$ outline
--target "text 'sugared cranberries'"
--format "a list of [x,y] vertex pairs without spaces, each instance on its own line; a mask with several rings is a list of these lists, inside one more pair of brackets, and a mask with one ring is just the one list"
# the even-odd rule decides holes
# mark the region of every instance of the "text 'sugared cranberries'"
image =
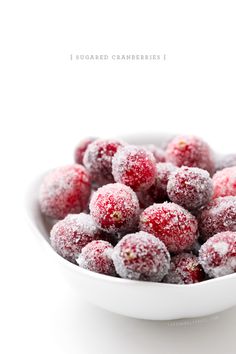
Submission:
[[236,272],[236,232],[227,231],[219,233],[208,239],[206,243],[203,244],[199,252],[199,261],[203,268],[206,273],[211,277],[218,277],[230,274]]
[[99,139],[89,144],[85,152],[83,162],[85,166],[89,172],[91,176],[92,182],[98,186],[101,186],[108,183],[115,182],[112,173],[112,160],[114,155],[121,146],[123,146],[122,142],[115,140],[101,140]]
[[42,213],[54,219],[61,219],[70,213],[78,213],[86,209],[91,191],[91,187],[89,175],[85,168],[81,165],[76,164],[58,168],[50,172],[44,179],[39,191],[39,202]]
[[122,278],[157,282],[161,281],[168,271],[170,266],[170,256],[163,242],[162,242],[157,238],[145,232],[138,232],[133,234],[129,234],[123,237],[114,248],[112,256],[116,271]]
[[195,167],[201,168],[207,170],[210,174],[214,174],[215,166],[213,155],[211,150],[207,143],[201,139],[197,137],[193,136],[177,136],[168,144],[166,152],[166,161],[171,162],[176,165],[180,167],[182,166]]
[[156,163],[165,162],[165,151],[159,147],[156,146],[152,144],[148,145],[142,146],[152,153],[156,161]]
[[98,227],[105,231],[110,232],[117,232],[122,231],[133,230],[137,222],[140,210],[139,205],[138,199],[134,191],[129,187],[125,185],[118,183],[109,184],[99,188],[93,195],[90,202],[90,211],[93,218]]
[[205,241],[210,237],[217,233],[225,231],[236,231],[236,197],[232,196],[226,197],[220,197],[215,199],[209,203],[206,207],[202,209],[198,215],[199,229],[201,238]]
[[161,239],[165,244],[167,248],[170,252],[177,253],[182,251],[190,247],[194,243],[197,238],[197,233],[198,227],[196,218],[189,212],[177,204],[165,202],[161,204],[154,204],[143,211],[140,217],[140,228],[141,230],[152,234]]
[[170,175],[169,180],[167,186],[167,192],[170,200],[182,206],[187,209],[192,210],[199,208],[203,206],[209,202],[212,196],[213,192],[213,185],[209,173],[205,170],[183,166]]
[[172,257],[170,267],[168,274],[164,277],[164,282],[168,283],[177,284],[191,284],[200,282],[205,279],[205,275],[203,269],[198,260],[198,257],[192,254],[188,253],[183,253]]
[[75,162],[79,164],[83,164],[83,160],[84,154],[89,144],[93,142],[96,139],[94,138],[89,138],[82,140],[77,146],[75,150],[74,155]]
[[133,190],[137,191],[146,190],[154,183],[156,175],[156,165],[155,160],[153,154],[146,149],[132,145],[128,145],[120,148],[114,156],[112,164],[112,170],[115,181],[130,186]]
[[107,275],[115,276],[116,274],[115,268],[111,257],[113,250],[113,246],[109,242],[100,240],[94,240],[88,244],[84,247],[76,260],[80,267],[88,270]]
[[175,171],[177,167],[171,163],[167,163],[163,162],[165,163],[157,163],[156,166],[156,176],[154,184],[146,191],[138,192],[137,194],[140,202],[140,206],[145,208],[151,205],[156,202],[162,202],[167,200],[168,199],[167,190],[167,185],[169,178],[170,174]]
[[229,155],[225,155],[217,156],[215,160],[216,160],[216,171],[221,170],[225,168],[236,166],[236,154],[227,154]]
[[226,168],[219,171],[214,174],[212,180],[213,180],[214,198],[228,196],[236,196],[236,166]]
[[79,254],[84,246],[93,240],[102,238],[101,231],[98,229],[90,215],[83,213],[78,214],[70,214],[65,218],[57,222],[53,227],[50,234],[50,239],[52,247],[56,250],[56,252],[68,260],[74,263]]

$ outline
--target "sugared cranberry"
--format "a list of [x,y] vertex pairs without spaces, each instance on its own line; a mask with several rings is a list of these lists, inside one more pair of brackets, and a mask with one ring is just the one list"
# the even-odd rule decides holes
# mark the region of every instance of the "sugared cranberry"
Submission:
[[88,244],[84,247],[76,260],[80,267],[88,270],[107,275],[115,276],[116,274],[115,268],[111,257],[113,250],[113,246],[108,242],[100,240],[94,240]]
[[206,207],[202,209],[198,215],[199,229],[201,238],[205,241],[210,237],[217,233],[225,231],[236,231],[236,197],[232,196],[226,197],[220,197],[215,199],[209,203]]
[[207,242],[203,244],[199,252],[199,261],[203,268],[206,273],[211,277],[218,277],[230,274],[236,272],[236,232],[227,231],[219,233],[210,238],[209,238]]
[[90,215],[82,213],[79,214],[70,214],[65,218],[56,223],[53,227],[50,234],[50,239],[52,247],[56,250],[56,252],[68,260],[74,263],[79,254],[84,246],[93,240],[102,238],[102,232],[98,229]]
[[156,161],[156,163],[166,162],[165,161],[165,151],[159,147],[156,146],[152,144],[147,145],[144,146],[142,146],[152,153]]
[[49,173],[44,179],[40,188],[39,197],[40,208],[43,214],[55,219],[61,219],[70,213],[78,213],[86,209],[91,191],[91,187],[89,175],[85,168],[81,165],[77,164],[58,168]]
[[89,138],[82,140],[77,146],[75,150],[74,155],[75,162],[79,164],[83,164],[83,160],[84,154],[89,144],[93,142],[96,139],[94,138]]
[[225,168],[236,166],[236,154],[227,154],[229,155],[225,155],[217,156],[215,160],[216,160],[216,171],[221,170],[223,170]]
[[170,256],[163,242],[162,242],[157,238],[145,232],[138,232],[133,234],[129,234],[123,237],[114,248],[112,256],[116,271],[122,278],[157,282],[161,281],[168,271],[170,266]]
[[193,210],[199,208],[203,206],[209,202],[212,196],[213,192],[213,187],[212,180],[208,172],[204,170],[197,168],[192,168],[183,166],[171,174],[167,186],[167,192],[170,200],[177,204],[178,204],[189,210]]
[[188,253],[183,253],[173,257],[172,256],[169,273],[165,276],[164,281],[165,283],[180,284],[190,284],[197,283],[203,281],[205,277],[203,269],[199,262],[197,257],[195,255]]
[[167,147],[166,154],[166,161],[170,162],[180,167],[182,166],[195,167],[207,170],[210,174],[214,174],[215,167],[213,155],[211,150],[207,143],[201,139],[197,137],[193,136],[177,136],[172,140],[171,140]]
[[147,150],[143,148],[131,145],[127,145],[119,149],[115,155],[113,159],[112,166],[112,170],[115,181],[130,186],[133,190],[137,191],[146,190],[154,183],[156,175],[156,166],[154,157],[152,153]]
[[109,184],[99,188],[93,195],[91,199],[90,206],[90,211],[93,218],[98,227],[105,231],[110,232],[118,232],[123,231],[132,230],[137,223],[138,218],[140,210],[138,200],[136,195],[134,191],[129,187],[125,185],[118,183]]
[[161,239],[165,244],[167,248],[170,252],[177,253],[182,251],[186,249],[192,245],[197,238],[197,233],[198,227],[196,218],[186,210],[177,204],[165,202],[161,204],[155,204],[149,207],[143,211],[140,217],[140,228],[141,230],[152,234]]
[[213,187],[214,193],[213,198],[228,196],[236,196],[236,166],[226,168],[217,172],[213,175]]
[[157,163],[156,166],[156,176],[154,184],[146,191],[137,192],[141,207],[145,208],[151,205],[156,202],[163,202],[169,199],[167,193],[167,185],[169,178],[170,174],[175,171],[177,167],[171,163],[167,163],[163,162],[165,163]]
[[95,185],[100,186],[108,183],[115,182],[112,174],[112,160],[114,155],[117,151],[123,144],[122,142],[115,140],[99,140],[99,139],[89,144],[85,152],[83,161],[84,165],[90,173],[92,181]]

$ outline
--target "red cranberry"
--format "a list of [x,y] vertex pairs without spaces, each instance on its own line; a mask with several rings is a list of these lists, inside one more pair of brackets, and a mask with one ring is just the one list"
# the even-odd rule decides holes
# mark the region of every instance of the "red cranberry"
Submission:
[[213,174],[215,167],[212,151],[206,142],[199,138],[194,136],[177,136],[172,140],[171,140],[167,147],[166,154],[166,161],[171,162],[177,166],[182,167],[180,166],[196,167],[207,170],[211,174]]
[[89,138],[82,140],[78,145],[75,150],[74,155],[75,162],[79,164],[83,164],[83,160],[84,154],[89,144],[93,142],[96,139],[94,138]]
[[158,282],[162,280],[169,270],[170,262],[170,256],[163,242],[162,242],[157,238],[143,231],[132,234],[129,234],[123,237],[114,248],[112,256],[116,271],[122,278]]
[[218,277],[230,274],[236,272],[236,232],[227,231],[219,233],[208,239],[206,243],[203,244],[199,252],[199,261],[203,268],[206,273],[211,277]]
[[138,199],[134,191],[129,187],[118,183],[109,184],[99,188],[93,195],[91,199],[90,206],[91,215],[98,227],[105,231],[113,233],[123,231],[132,230],[137,223],[138,217],[140,212]]
[[213,177],[214,198],[228,196],[236,196],[236,166],[226,168],[215,173]]
[[159,147],[156,146],[152,144],[148,145],[142,146],[152,153],[156,161],[156,163],[160,163],[165,162],[165,151]]
[[133,190],[137,191],[146,190],[154,183],[156,175],[156,166],[154,157],[152,153],[143,148],[131,145],[127,145],[122,148],[120,148],[113,158],[112,168],[113,174],[115,181],[130,186]]
[[84,247],[76,260],[80,267],[95,272],[107,275],[115,276],[116,274],[115,268],[111,257],[113,250],[113,246],[109,242],[100,240],[94,240],[88,244]]
[[180,205],[187,209],[191,210],[199,208],[203,206],[209,202],[212,196],[213,192],[213,186],[212,181],[208,172],[204,170],[197,168],[192,168],[183,166],[171,174],[167,186],[167,190],[169,198],[171,201]]
[[91,191],[90,179],[87,171],[83,166],[77,164],[58,168],[46,175],[40,188],[39,201],[42,213],[54,219],[61,219],[70,213],[78,213],[86,209]]
[[180,284],[190,284],[197,283],[203,281],[205,277],[204,272],[196,256],[192,254],[188,253],[183,253],[172,257],[171,261],[169,273],[165,276],[164,281],[165,283]]
[[79,254],[84,246],[90,242],[96,239],[102,238],[101,231],[97,227],[92,219],[90,215],[82,213],[78,214],[70,214],[65,218],[56,223],[53,227],[50,234],[50,239],[52,247],[56,250],[56,252],[68,260],[74,263]]
[[119,141],[115,140],[96,140],[90,144],[89,144],[85,152],[83,162],[85,166],[89,172],[91,176],[92,182],[98,186],[101,186],[108,183],[115,182],[112,173],[112,160],[114,155],[123,144]]
[[161,204],[155,204],[149,207],[143,211],[140,217],[140,228],[141,230],[152,234],[161,239],[165,244],[169,252],[177,253],[182,251],[190,247],[194,242],[197,238],[197,230],[198,230],[196,218],[186,210],[177,204],[165,202]]
[[232,196],[226,197],[220,197],[210,202],[205,208],[201,210],[198,216],[199,228],[201,238],[205,241],[210,237],[217,233],[225,231],[236,231],[236,197]]

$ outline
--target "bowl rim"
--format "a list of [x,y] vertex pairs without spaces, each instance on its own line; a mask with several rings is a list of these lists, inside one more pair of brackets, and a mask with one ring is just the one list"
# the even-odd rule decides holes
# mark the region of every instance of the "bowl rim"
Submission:
[[[63,264],[70,269],[80,273],[81,275],[89,277],[93,279],[99,279],[110,282],[130,286],[139,286],[152,287],[169,288],[182,289],[202,288],[214,283],[236,279],[236,273],[229,274],[221,277],[208,279],[201,282],[190,284],[174,284],[157,282],[137,280],[127,279],[112,276],[94,272],[86,269],[84,269],[73,263],[72,263],[61,256],[54,250],[35,224],[30,212],[30,208],[32,204],[32,190],[36,192],[35,188],[40,182],[47,171],[45,173],[41,174],[30,183],[26,191],[24,200],[25,208],[25,217],[26,221],[30,227],[39,238],[44,241],[44,246]],[[34,203],[38,203],[36,197]],[[41,214],[42,218],[44,216]]]

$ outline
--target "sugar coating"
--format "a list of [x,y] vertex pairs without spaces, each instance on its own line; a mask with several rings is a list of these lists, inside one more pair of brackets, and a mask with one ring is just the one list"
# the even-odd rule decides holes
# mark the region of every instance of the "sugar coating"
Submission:
[[210,200],[212,196],[213,192],[213,184],[209,174],[207,171],[202,169],[191,167],[182,166],[182,167],[172,173],[169,178],[167,186],[167,192],[170,200],[180,205],[189,210],[197,209],[207,204]]
[[121,141],[115,140],[106,140],[98,139],[88,145],[84,155],[83,163],[89,172],[93,183],[95,183],[98,187],[108,183],[115,182],[112,174],[112,160],[114,155],[120,147],[124,145]]
[[164,163],[161,162],[156,164],[156,176],[154,184],[146,191],[138,192],[137,193],[140,203],[141,207],[145,208],[151,205],[156,202],[161,202],[165,201],[169,199],[167,193],[167,184],[171,173],[177,170],[177,167],[171,163],[163,162]]
[[201,238],[205,241],[210,237],[220,232],[227,231],[236,231],[236,196],[228,196],[226,197],[220,197],[213,200],[205,207],[199,212],[198,217],[199,229]]
[[145,232],[140,231],[140,232],[129,234],[123,237],[114,248],[112,256],[116,271],[122,278],[150,281],[156,282],[160,282],[168,272],[170,265],[170,256],[163,242],[162,242],[157,238]]
[[213,196],[214,198],[228,196],[236,196],[236,166],[231,167],[225,168],[215,173],[212,178],[213,182],[214,195]]
[[225,168],[232,167],[232,166],[236,166],[236,154],[234,153],[235,154],[231,154],[216,156],[215,162],[216,160],[216,171],[221,170]]
[[199,252],[199,261],[206,273],[211,277],[218,277],[230,274],[236,272],[236,232],[227,231],[219,233],[208,239],[206,243],[203,244]]
[[76,260],[80,267],[88,270],[107,275],[115,276],[116,274],[115,268],[111,257],[113,250],[113,246],[109,242],[100,240],[94,240],[88,244],[84,247]]
[[190,284],[197,283],[203,281],[205,277],[204,272],[196,256],[190,253],[182,253],[171,258],[170,269],[168,273],[164,278],[164,282],[168,283],[177,284]]
[[147,208],[141,213],[140,220],[140,230],[150,233],[162,240],[166,246],[169,252],[178,253],[192,246],[192,245],[196,240],[198,236],[198,226],[196,218],[192,214],[182,207],[174,203],[165,202],[154,204]]
[[115,181],[130,186],[133,190],[137,191],[146,190],[154,183],[156,175],[156,168],[155,159],[152,153],[146,149],[132,145],[126,145],[118,150],[113,159],[112,164],[112,171]]
[[75,162],[79,164],[83,164],[83,162],[84,154],[89,144],[93,142],[96,139],[91,137],[90,137],[81,141],[77,146],[74,153],[74,158]]
[[148,144],[150,145],[144,145],[143,147],[145,148],[152,153],[156,161],[156,163],[166,162],[165,161],[165,151],[159,147],[157,147],[157,146],[153,144]]
[[84,246],[90,242],[96,239],[102,238],[101,231],[98,229],[90,215],[83,213],[78,214],[70,214],[62,220],[58,221],[51,230],[50,234],[50,238],[51,244],[58,254],[70,261],[74,263],[79,254]]
[[99,188],[93,195],[90,202],[90,209],[91,215],[98,227],[103,230],[112,233],[124,231],[128,231],[133,230],[138,221],[140,211],[138,199],[134,191],[129,187],[125,185],[118,183],[109,184]]
[[83,166],[78,164],[60,167],[48,173],[41,184],[39,194],[39,202],[42,213],[54,219],[61,219],[70,213],[78,213],[86,209],[91,191],[91,186],[89,174]]
[[196,167],[207,170],[212,176],[215,170],[215,164],[213,154],[210,148],[206,142],[195,136],[191,136],[181,135],[177,136],[172,140],[169,143],[166,150],[166,161],[174,164],[179,167],[184,166],[192,167]]

